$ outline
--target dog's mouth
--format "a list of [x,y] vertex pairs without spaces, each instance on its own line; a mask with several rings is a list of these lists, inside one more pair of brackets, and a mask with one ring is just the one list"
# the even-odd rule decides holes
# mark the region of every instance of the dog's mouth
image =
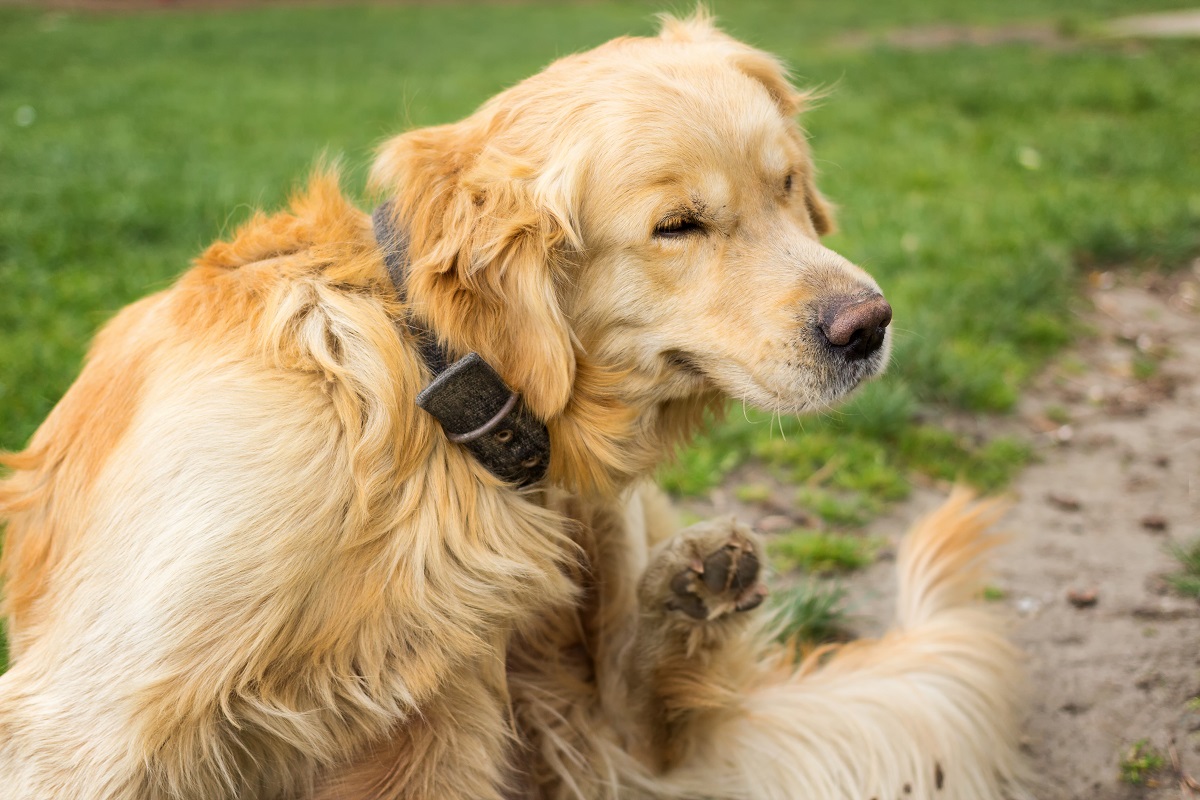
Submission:
[[861,384],[876,377],[884,371],[890,352],[890,338],[881,325],[861,335],[869,340],[862,344],[857,340],[843,344],[832,344],[814,327],[804,337],[802,367],[797,368],[797,350],[786,358],[774,359],[756,365],[732,361],[705,359],[693,352],[680,349],[667,350],[661,354],[662,362],[673,377],[674,391],[686,394],[715,389],[731,397],[741,398],[758,407],[784,413],[803,414],[830,407],[842,401]]

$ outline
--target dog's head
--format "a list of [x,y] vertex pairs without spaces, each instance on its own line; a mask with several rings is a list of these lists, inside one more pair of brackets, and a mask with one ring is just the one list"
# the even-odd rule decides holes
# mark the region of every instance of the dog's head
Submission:
[[883,369],[889,352],[890,309],[869,275],[817,241],[834,226],[829,206],[816,189],[809,147],[794,118],[804,102],[775,58],[724,35],[702,14],[687,20],[666,19],[657,39],[625,38],[565,59],[496,97],[461,123],[413,131],[384,144],[373,172],[375,186],[396,199],[397,214],[411,237],[411,293],[417,312],[458,351],[477,350],[495,366],[535,413],[549,421],[568,407],[585,363],[621,377],[611,383],[616,401],[641,411],[716,390],[764,408],[793,413],[825,407]]

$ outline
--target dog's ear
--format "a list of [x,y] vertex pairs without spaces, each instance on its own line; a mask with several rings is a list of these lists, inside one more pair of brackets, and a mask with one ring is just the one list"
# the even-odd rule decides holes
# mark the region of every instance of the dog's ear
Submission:
[[810,217],[818,235],[824,236],[835,232],[837,228],[833,204],[826,200],[816,187],[812,170],[805,172],[804,182],[805,202]]
[[530,166],[489,146],[488,123],[467,122],[413,131],[383,144],[371,173],[372,188],[392,198],[398,226],[409,235],[410,270],[408,292],[415,313],[425,319],[451,349],[460,353],[475,350],[488,361],[540,419],[550,419],[567,405],[574,381],[575,361],[569,329],[558,296],[568,251],[579,243],[570,226],[570,211],[546,197],[545,185]]

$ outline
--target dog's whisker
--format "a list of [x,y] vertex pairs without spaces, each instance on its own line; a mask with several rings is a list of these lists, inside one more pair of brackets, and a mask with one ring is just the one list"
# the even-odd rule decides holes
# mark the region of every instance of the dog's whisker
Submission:
[[747,409],[747,400],[744,394],[740,398],[740,405],[742,413],[743,418],[746,422],[751,424],[755,424],[749,417]]

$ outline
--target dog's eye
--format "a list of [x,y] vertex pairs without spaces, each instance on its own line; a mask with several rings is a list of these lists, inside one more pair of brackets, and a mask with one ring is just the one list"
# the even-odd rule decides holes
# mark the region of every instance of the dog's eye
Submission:
[[655,237],[668,238],[675,238],[697,233],[703,233],[704,225],[695,217],[668,217],[658,223],[654,231]]
[[794,175],[790,172],[784,179],[783,189],[785,194],[790,194],[793,187],[794,181]]

